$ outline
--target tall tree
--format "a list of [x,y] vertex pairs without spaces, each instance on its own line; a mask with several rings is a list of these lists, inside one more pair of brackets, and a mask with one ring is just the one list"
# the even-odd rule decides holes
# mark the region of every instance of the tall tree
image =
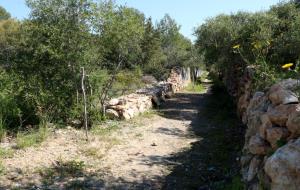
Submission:
[[181,34],[180,33],[180,27],[176,22],[175,20],[171,18],[167,13],[162,20],[158,23],[157,27],[159,32],[160,32],[162,44],[162,48],[164,53],[167,57],[166,65],[167,67],[171,67],[184,64],[188,57],[188,53],[190,52],[192,45],[191,41],[186,38]]
[[11,18],[11,17],[10,13],[6,11],[6,9],[1,6],[0,7],[0,21],[3,20],[5,20]]
[[55,0],[51,1],[41,0],[27,0],[27,4],[31,9],[30,20],[25,21],[22,28],[24,39],[24,43],[23,52],[20,52],[21,60],[15,65],[15,69],[29,84],[26,89],[26,93],[31,97],[31,101],[35,102],[39,114],[43,115],[50,112],[53,117],[58,115],[55,113],[60,113],[62,118],[65,118],[74,102],[79,82],[80,66],[84,66],[88,63],[85,59],[85,53],[89,47],[90,27],[89,28],[90,18],[90,13],[93,2],[90,0]]

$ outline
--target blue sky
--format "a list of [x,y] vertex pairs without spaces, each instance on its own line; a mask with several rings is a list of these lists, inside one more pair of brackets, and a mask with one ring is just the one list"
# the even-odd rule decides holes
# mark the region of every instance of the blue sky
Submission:
[[[164,15],[166,13],[170,14],[181,26],[181,32],[187,37],[193,40],[193,31],[194,27],[198,26],[204,22],[207,18],[215,16],[221,13],[230,13],[240,11],[259,11],[268,9],[272,5],[276,4],[281,0],[116,0],[117,4],[127,5],[138,9],[144,13],[148,17],[152,16],[153,20],[157,20],[161,19]],[[0,0],[0,6],[2,6],[10,12],[14,18],[22,19],[27,17],[30,11],[25,4],[25,0]]]

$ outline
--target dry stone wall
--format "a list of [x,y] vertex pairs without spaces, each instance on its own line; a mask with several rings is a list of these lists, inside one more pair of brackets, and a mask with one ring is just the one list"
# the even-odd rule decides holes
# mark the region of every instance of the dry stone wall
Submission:
[[251,77],[253,76],[254,68],[248,67],[239,85],[238,112],[247,128],[245,136],[245,144],[243,150],[243,155],[241,158],[242,173],[243,179],[247,185],[247,189],[256,190],[262,189],[283,190],[298,190],[300,187],[300,110],[299,97],[295,92],[299,91],[299,81],[291,79],[284,80],[274,85],[262,92],[257,92],[251,93]]
[[136,116],[149,110],[153,107],[157,107],[161,105],[166,99],[171,97],[175,93],[181,90],[191,82],[190,68],[175,68],[171,70],[169,78],[165,81],[159,82],[153,85],[150,85],[145,88],[138,90],[134,93],[117,98],[111,99],[106,105],[106,114],[109,118],[114,119],[119,119],[128,120]]

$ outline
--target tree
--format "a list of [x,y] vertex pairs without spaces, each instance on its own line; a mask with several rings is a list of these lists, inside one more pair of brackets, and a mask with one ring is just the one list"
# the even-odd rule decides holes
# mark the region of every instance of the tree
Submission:
[[164,54],[163,53],[161,45],[162,45],[159,31],[154,28],[151,18],[148,18],[146,22],[144,28],[145,26],[145,31],[142,42],[141,41],[141,46],[143,54],[142,59],[142,65],[144,70],[147,74],[151,74],[155,76],[156,78],[161,79],[165,71],[164,72],[165,69],[163,64],[166,60],[166,58]]
[[66,119],[76,99],[76,93],[80,79],[80,67],[90,63],[86,58],[85,54],[89,48],[90,42],[90,13],[93,3],[89,0],[55,0],[51,1],[39,0],[27,0],[27,3],[31,10],[30,20],[25,21],[22,26],[24,43],[22,48],[19,52],[19,61],[14,65],[14,69],[28,84],[24,90],[29,102],[33,103],[39,116],[43,117],[46,115],[51,118],[58,119]]
[[111,69],[116,67],[122,58],[122,68],[134,68],[134,66],[140,65],[141,51],[140,44],[144,34],[144,22],[145,18],[143,14],[136,9],[130,8],[123,6],[118,6],[112,1],[105,1],[100,4],[98,10],[98,16],[95,23],[96,29],[96,33],[98,34],[100,42],[103,46],[104,56],[104,66],[105,66]]
[[184,63],[188,58],[188,53],[190,52],[192,45],[192,43],[180,33],[180,26],[178,25],[177,24],[175,20],[171,18],[167,13],[162,20],[158,23],[157,28],[157,29],[160,33],[162,44],[162,48],[164,53],[167,58],[165,63],[165,67],[172,68],[170,67],[183,65]]
[[5,20],[11,18],[10,12],[9,14],[4,8],[0,6],[0,21],[3,20]]

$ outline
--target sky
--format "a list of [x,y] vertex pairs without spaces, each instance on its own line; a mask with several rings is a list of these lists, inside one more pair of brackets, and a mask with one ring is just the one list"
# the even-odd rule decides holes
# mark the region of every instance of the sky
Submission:
[[[199,26],[204,23],[206,19],[217,15],[223,13],[229,14],[234,13],[238,11],[247,11],[251,12],[260,11],[268,9],[272,5],[277,4],[281,0],[116,0],[117,3],[121,5],[126,5],[137,9],[144,13],[147,17],[151,17],[155,21],[159,20],[167,13],[173,18],[174,18],[181,27],[181,33],[185,36],[193,40],[194,40],[193,32],[195,27]],[[4,7],[14,18],[23,19],[28,17],[30,11],[25,4],[25,0],[0,0],[0,6]]]

